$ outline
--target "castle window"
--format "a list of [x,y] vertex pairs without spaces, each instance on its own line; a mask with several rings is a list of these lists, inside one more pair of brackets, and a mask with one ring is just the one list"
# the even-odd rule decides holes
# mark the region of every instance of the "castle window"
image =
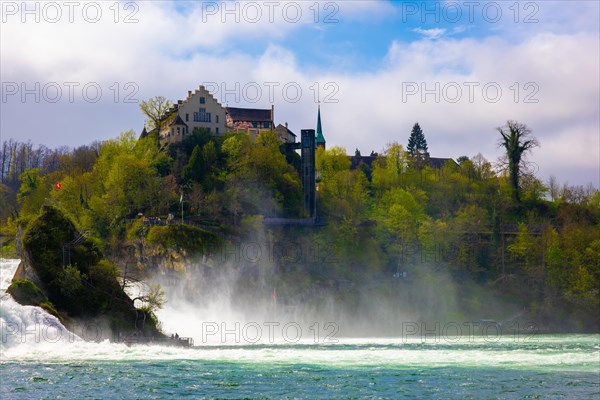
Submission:
[[180,133],[180,129],[181,128],[177,127],[177,135],[181,134]]
[[186,113],[185,120],[187,123],[189,120],[189,115],[190,114]]
[[217,126],[215,129],[216,134],[218,135],[219,133],[219,129]]
[[199,102],[201,104],[205,104],[205,97],[200,97]]
[[258,123],[257,122],[253,122],[252,124],[253,128],[257,128],[258,127]]
[[206,121],[204,122],[211,122],[211,113],[206,113]]
[[219,123],[219,115],[216,115],[216,123]]
[[267,129],[271,126],[269,126],[269,122],[264,122],[263,128],[264,127],[266,129]]

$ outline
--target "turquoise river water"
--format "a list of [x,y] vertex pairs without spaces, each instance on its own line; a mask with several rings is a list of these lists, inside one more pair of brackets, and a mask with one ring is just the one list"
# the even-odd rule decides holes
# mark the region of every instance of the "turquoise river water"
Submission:
[[87,342],[70,333],[54,318],[38,308],[17,305],[4,291],[17,265],[14,260],[1,260],[2,302],[0,310],[0,399],[163,399],[184,397],[191,398],[345,398],[532,399],[600,399],[600,335],[570,335],[486,336],[466,335],[459,337],[338,338],[327,342],[304,339],[293,342],[278,339],[248,344],[221,345],[215,344],[186,348],[141,345],[128,347],[123,344]]

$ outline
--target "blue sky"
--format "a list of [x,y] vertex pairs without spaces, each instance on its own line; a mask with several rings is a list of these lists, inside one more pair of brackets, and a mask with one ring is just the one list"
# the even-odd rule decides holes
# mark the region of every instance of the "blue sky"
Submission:
[[[140,133],[144,120],[136,102],[159,94],[176,101],[201,84],[217,85],[216,97],[229,106],[268,108],[275,106],[275,123],[288,123],[293,131],[315,127],[317,91],[322,103],[323,123],[328,146],[340,145],[352,154],[357,146],[364,153],[381,150],[393,140],[406,145],[411,126],[418,121],[426,134],[432,156],[445,157],[473,156],[480,152],[493,163],[500,155],[495,128],[512,119],[528,124],[542,145],[531,155],[541,180],[554,175],[562,182],[600,186],[600,52],[599,3],[595,1],[495,1],[388,2],[387,1],[147,2],[81,2],[73,11],[62,1],[51,7],[39,2],[26,3],[24,10],[21,2],[2,1],[0,73],[2,88],[0,132],[3,140],[11,137],[49,146],[75,146],[114,137],[130,128]],[[63,95],[56,101],[55,90]]]

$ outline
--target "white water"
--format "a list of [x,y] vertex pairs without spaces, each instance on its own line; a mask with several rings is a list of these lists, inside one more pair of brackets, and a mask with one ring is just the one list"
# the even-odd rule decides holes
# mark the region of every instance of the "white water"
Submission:
[[215,346],[213,341],[198,343],[201,347],[192,349],[158,346],[127,346],[123,344],[86,342],[72,334],[54,317],[38,307],[20,306],[5,292],[18,265],[18,260],[0,260],[0,289],[2,293],[0,312],[0,322],[2,329],[1,353],[0,362],[22,361],[38,361],[57,363],[73,360],[200,360],[279,364],[308,363],[318,365],[355,366],[456,366],[562,369],[588,368],[597,364],[599,354],[598,335],[585,335],[522,337],[507,336],[494,338],[463,336],[459,340],[436,337],[421,338],[417,337],[382,338],[331,338],[327,341],[323,336],[315,337],[311,331],[295,341],[278,338],[271,339],[265,336],[254,346],[247,342],[233,343],[238,345]]
[[68,331],[58,319],[41,308],[33,306],[24,306],[17,303],[6,291],[10,284],[20,261],[0,259],[0,351],[3,360],[9,350],[14,348],[37,347],[41,349],[46,349],[50,346],[59,348],[66,343],[82,340]]

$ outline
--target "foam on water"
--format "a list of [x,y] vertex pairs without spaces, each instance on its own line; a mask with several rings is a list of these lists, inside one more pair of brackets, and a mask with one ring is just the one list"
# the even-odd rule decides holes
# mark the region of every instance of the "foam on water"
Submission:
[[22,349],[38,347],[43,348],[54,347],[59,350],[64,344],[70,342],[81,341],[81,339],[69,332],[57,318],[39,307],[19,305],[6,291],[10,284],[19,264],[19,260],[8,260],[0,259],[0,351],[3,357],[8,357],[10,350],[18,348]]
[[[407,366],[462,366],[557,369],[588,369],[597,370],[600,352],[598,335],[544,335],[528,337],[518,337],[508,336],[490,339],[476,336],[466,336],[456,340],[444,340],[438,337],[416,338],[334,338],[327,342],[304,338],[296,341],[284,340],[280,338],[262,338],[260,342],[250,345],[244,341],[225,345],[216,342],[204,343],[194,348],[185,348],[141,345],[129,347],[123,344],[86,342],[66,330],[59,320],[38,307],[20,306],[7,294],[3,292],[0,310],[0,321],[2,325],[1,362],[36,362],[59,363],[71,360],[127,361],[136,360],[197,360],[275,364],[283,365],[304,363],[348,368],[366,366],[402,367]],[[17,260],[1,260],[0,265],[1,291],[5,291],[18,265]]]

